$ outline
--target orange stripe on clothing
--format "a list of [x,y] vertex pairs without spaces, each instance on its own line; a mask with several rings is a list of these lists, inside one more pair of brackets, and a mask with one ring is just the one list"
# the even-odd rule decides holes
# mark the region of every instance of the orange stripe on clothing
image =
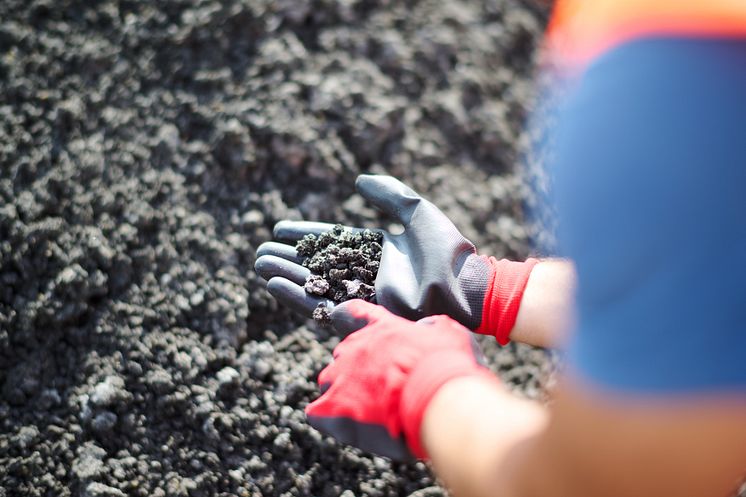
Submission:
[[581,68],[598,55],[620,44],[635,38],[650,36],[733,37],[746,37],[746,0],[558,0],[547,35],[547,42],[550,55],[562,65],[572,68]]

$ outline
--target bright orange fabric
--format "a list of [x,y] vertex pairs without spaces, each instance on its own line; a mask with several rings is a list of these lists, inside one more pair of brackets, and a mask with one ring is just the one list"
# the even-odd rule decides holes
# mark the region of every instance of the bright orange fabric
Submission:
[[596,56],[626,41],[636,38],[650,36],[729,37],[746,37],[746,0],[557,0],[555,11],[547,35],[548,48],[552,57],[563,65],[577,68],[584,66]]

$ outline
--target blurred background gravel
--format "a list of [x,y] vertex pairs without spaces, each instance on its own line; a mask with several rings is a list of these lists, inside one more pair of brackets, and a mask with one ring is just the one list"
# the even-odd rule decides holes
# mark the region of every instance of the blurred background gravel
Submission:
[[[442,208],[484,254],[521,258],[528,255],[532,233],[525,222],[524,205],[533,198],[518,165],[528,142],[523,123],[532,106],[533,68],[547,13],[518,0],[429,1],[317,0],[174,0],[170,2],[6,0],[0,3],[0,497],[13,496],[436,496],[445,495],[423,463],[400,465],[338,445],[304,424],[303,407],[317,395],[315,379],[339,338],[292,315],[270,298],[252,268],[257,245],[271,238],[272,224],[283,218],[321,220],[380,227],[390,224],[354,193],[354,179],[361,171],[396,175]],[[514,344],[502,349],[485,339],[486,351],[503,380],[527,396],[539,398],[554,361],[543,352]]]

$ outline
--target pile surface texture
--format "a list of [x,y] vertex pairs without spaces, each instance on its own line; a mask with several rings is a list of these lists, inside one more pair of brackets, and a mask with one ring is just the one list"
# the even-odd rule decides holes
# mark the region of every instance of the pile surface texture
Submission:
[[[528,189],[517,173],[526,113],[531,106],[532,68],[546,14],[516,0],[423,1],[325,0],[176,0],[171,2],[3,0],[0,7],[0,496],[414,496],[445,495],[423,463],[400,465],[341,446],[306,425],[302,408],[319,393],[315,381],[339,337],[290,313],[271,298],[252,269],[257,245],[270,239],[272,225],[283,218],[317,220],[388,229],[391,221],[370,208],[354,190],[354,179],[362,172],[393,174],[433,201],[482,252],[499,257],[526,257],[530,239],[522,215]],[[538,398],[552,363],[543,352],[514,344],[502,350],[485,340],[486,353],[505,382],[529,396]]]

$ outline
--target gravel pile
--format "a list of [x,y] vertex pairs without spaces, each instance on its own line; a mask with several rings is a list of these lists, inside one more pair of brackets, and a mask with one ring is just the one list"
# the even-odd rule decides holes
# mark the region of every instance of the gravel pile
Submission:
[[[444,495],[424,464],[399,465],[338,445],[305,425],[303,407],[318,394],[315,379],[339,339],[277,305],[252,270],[257,245],[271,238],[271,227],[282,218],[332,221],[388,229],[389,223],[354,193],[354,179],[360,172],[384,172],[397,176],[436,203],[483,252],[500,257],[525,257],[530,239],[522,217],[526,189],[515,168],[522,146],[522,124],[530,104],[532,59],[546,16],[516,0],[425,1],[317,0],[303,3],[280,0],[175,0],[171,2],[3,0],[0,9],[0,496],[400,496]],[[486,351],[504,380],[529,396],[538,397],[551,364],[544,353],[520,345],[500,349],[485,340]]]

